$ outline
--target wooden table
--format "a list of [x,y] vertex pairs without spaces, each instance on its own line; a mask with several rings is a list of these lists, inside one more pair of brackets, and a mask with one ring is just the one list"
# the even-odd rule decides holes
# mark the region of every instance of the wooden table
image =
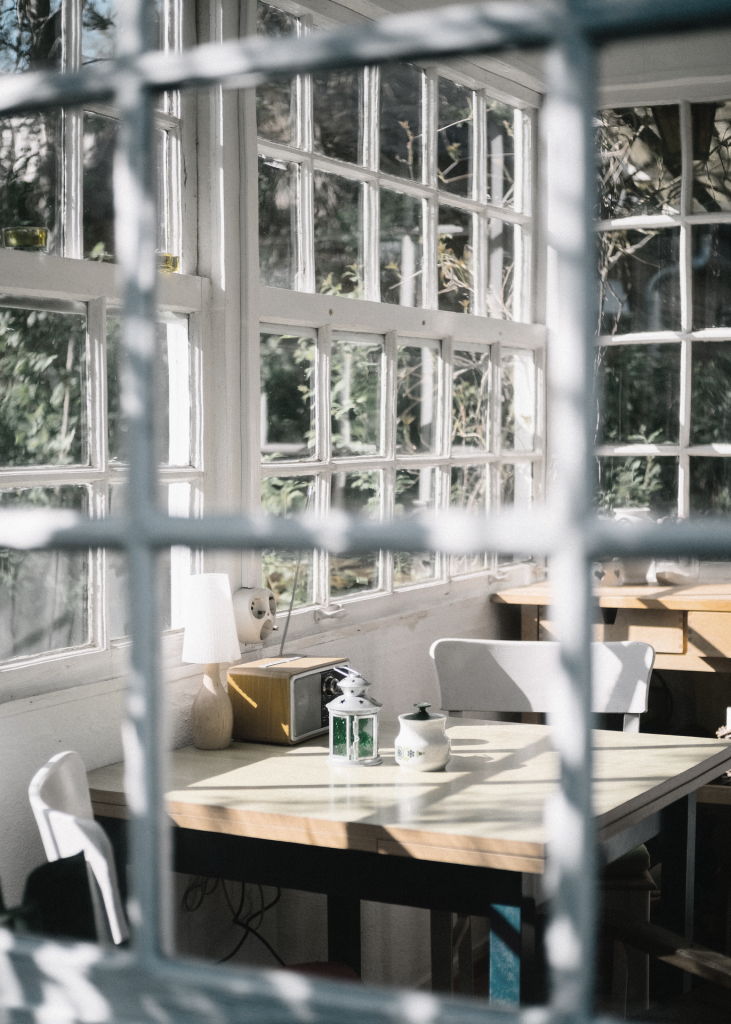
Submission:
[[[703,584],[692,586],[646,586],[596,587],[594,593],[599,608],[594,638],[603,641],[637,640],[649,643],[656,651],[655,667],[659,669],[710,672],[731,672],[731,584]],[[549,583],[543,582],[492,594],[493,602],[521,605],[521,640],[557,640],[551,617],[552,592]]]
[[[394,725],[381,723],[383,765],[372,768],[332,768],[326,764],[326,736],[290,748],[238,743],[223,751],[200,751],[188,746],[170,754],[168,809],[174,825],[176,871],[267,884],[328,894],[329,957],[360,967],[360,901],[364,899],[488,917],[492,919],[490,997],[516,1003],[520,993],[520,935],[523,874],[542,874],[545,866],[543,803],[558,783],[558,764],[546,726],[453,720],[448,724],[453,757],[445,772],[422,774],[400,770],[393,758]],[[731,767],[731,744],[715,740],[596,731],[595,798],[598,843],[609,862],[658,832],[672,818],[678,864],[673,892],[684,916],[686,881],[692,892],[692,813],[694,789]],[[93,807],[114,838],[126,814],[122,765],[117,764],[88,773]],[[673,879],[669,855],[663,878]]]

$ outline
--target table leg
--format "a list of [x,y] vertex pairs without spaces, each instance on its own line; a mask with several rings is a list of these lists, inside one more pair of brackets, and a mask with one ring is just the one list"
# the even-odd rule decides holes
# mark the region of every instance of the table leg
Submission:
[[517,1006],[520,1001],[521,910],[520,902],[516,905],[508,905],[492,904],[490,918],[490,950],[489,989],[490,1001]]
[[448,911],[439,911],[431,910],[430,915],[432,991],[452,993],[452,913]]
[[[662,925],[689,940],[693,937],[696,820],[696,794],[693,793],[666,808],[662,813],[662,874],[661,921]],[[669,996],[690,990],[690,977],[671,968],[663,972],[663,987]]]
[[361,909],[359,896],[349,892],[328,893],[327,900],[328,953],[328,960],[342,963],[350,967],[359,975],[361,974]]

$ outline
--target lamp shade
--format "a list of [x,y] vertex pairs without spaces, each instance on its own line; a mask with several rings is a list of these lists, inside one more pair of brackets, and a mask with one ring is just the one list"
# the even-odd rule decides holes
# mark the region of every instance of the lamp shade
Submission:
[[235,622],[231,591],[228,575],[224,573],[191,575],[186,582],[184,600],[184,617],[185,627],[182,657],[183,662],[202,664],[231,662],[239,659],[240,651]]

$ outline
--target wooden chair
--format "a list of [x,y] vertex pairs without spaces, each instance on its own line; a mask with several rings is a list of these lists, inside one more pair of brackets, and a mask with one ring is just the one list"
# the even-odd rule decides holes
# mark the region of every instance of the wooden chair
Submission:
[[[521,713],[550,712],[558,691],[551,681],[559,677],[561,656],[559,643],[446,638],[435,641],[430,650],[436,676],[440,707],[451,715],[505,712]],[[647,710],[649,683],[655,654],[652,647],[643,642],[592,643],[593,673],[592,710],[596,713],[622,713],[624,732],[639,732],[640,715]],[[448,959],[451,968],[453,949],[458,948],[460,991],[470,988],[472,938],[469,920],[457,919],[457,925],[432,915],[432,958]],[[615,965],[621,964],[623,969],[613,971],[613,991],[625,994],[620,1001],[646,1003],[649,990],[649,965],[647,957],[632,950],[616,950]],[[606,882],[604,900],[606,904],[614,904],[635,919],[649,921],[650,889],[654,887],[649,877],[639,880]],[[441,988],[451,987],[451,976],[442,978]]]
[[87,866],[97,934],[100,942],[123,943],[129,938],[129,930],[122,904],[111,842],[101,826],[94,820],[84,763],[77,752],[67,751],[55,755],[34,776],[29,787],[29,799],[37,822],[48,861],[54,861],[83,852]]

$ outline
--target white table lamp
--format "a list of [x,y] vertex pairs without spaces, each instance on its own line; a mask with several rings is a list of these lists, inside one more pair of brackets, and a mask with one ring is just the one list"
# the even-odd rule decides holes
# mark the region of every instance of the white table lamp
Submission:
[[240,656],[229,578],[225,573],[191,575],[186,584],[184,610],[185,629],[182,656],[183,662],[205,665],[202,685],[193,703],[191,719],[194,744],[198,749],[223,749],[229,746],[232,737],[233,713],[229,695],[220,680],[220,664],[238,660]]

